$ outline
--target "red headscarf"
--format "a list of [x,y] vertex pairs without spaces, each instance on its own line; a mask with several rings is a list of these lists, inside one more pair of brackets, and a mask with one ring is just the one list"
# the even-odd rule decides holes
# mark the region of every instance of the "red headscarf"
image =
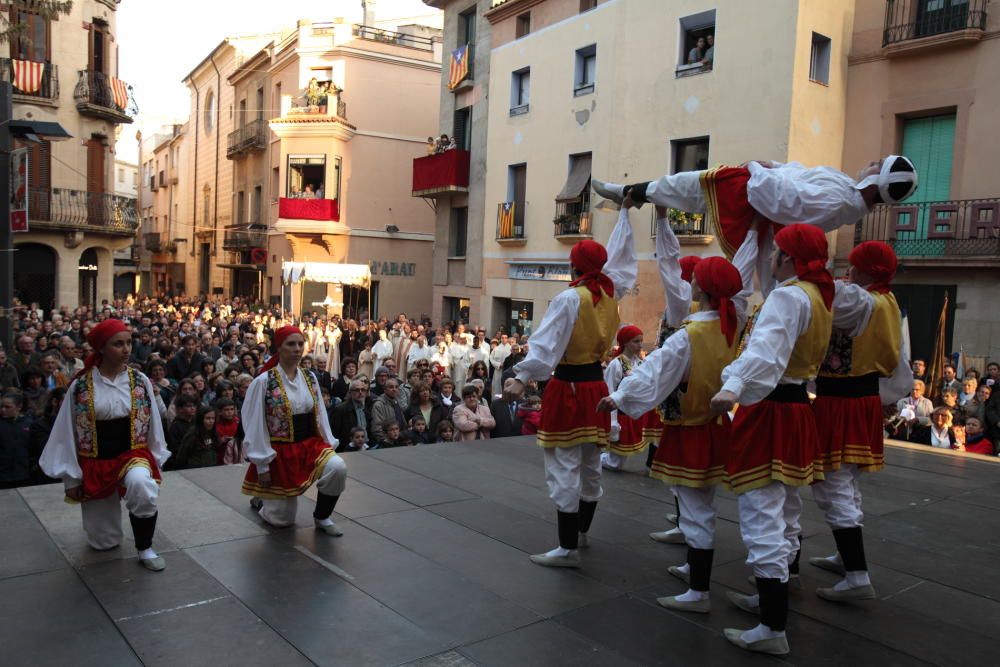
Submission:
[[731,299],[743,289],[742,277],[736,267],[723,257],[713,256],[701,260],[694,268],[694,277],[699,288],[709,295],[712,307],[719,311],[721,329],[726,337],[728,345],[732,345],[738,325],[736,310]]
[[102,349],[116,334],[129,331],[128,327],[121,319],[108,319],[103,321],[90,330],[87,336],[87,341],[92,350],[85,359],[84,366],[76,375],[74,379],[80,377],[89,372],[93,368],[100,365],[103,360]]
[[611,298],[614,294],[614,285],[610,278],[601,272],[608,258],[606,249],[600,244],[590,239],[577,242],[571,250],[570,259],[572,266],[583,275],[569,283],[572,287],[582,284],[592,293],[594,306],[600,301],[602,289]]
[[643,335],[642,329],[634,325],[625,325],[619,329],[616,335],[617,346],[617,350],[613,353],[612,357],[619,356],[623,351],[626,344],[635,338]]
[[690,255],[681,258],[679,262],[681,269],[681,278],[690,284],[696,265],[702,260],[699,256]]
[[831,309],[835,290],[833,278],[826,266],[828,259],[828,246],[825,234],[820,228],[805,224],[792,224],[779,230],[773,239],[781,251],[793,258],[797,276],[801,280],[815,284],[819,289],[827,309]]
[[257,375],[264,373],[275,367],[279,361],[279,357],[278,350],[288,336],[295,334],[304,335],[297,326],[284,326],[276,330],[272,341],[273,353],[267,362],[262,366]]
[[882,241],[866,241],[854,248],[849,255],[849,263],[873,278],[874,282],[867,286],[869,290],[885,294],[891,290],[890,284],[896,273],[898,262],[897,257],[892,247]]

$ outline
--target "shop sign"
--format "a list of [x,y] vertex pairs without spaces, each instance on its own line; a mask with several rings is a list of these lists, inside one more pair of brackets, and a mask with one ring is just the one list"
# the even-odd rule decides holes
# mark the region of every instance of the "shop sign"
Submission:
[[508,278],[516,280],[534,280],[557,281],[568,281],[572,279],[569,263],[519,263],[508,265]]
[[416,263],[407,263],[372,260],[369,264],[371,275],[392,276],[400,276],[411,277],[415,275]]

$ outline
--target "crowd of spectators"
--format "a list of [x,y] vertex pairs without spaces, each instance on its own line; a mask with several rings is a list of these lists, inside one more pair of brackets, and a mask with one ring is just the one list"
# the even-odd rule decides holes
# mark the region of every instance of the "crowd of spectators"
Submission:
[[455,137],[449,138],[448,134],[442,134],[439,138],[435,139],[432,135],[427,138],[426,151],[428,155],[440,154],[448,151],[458,149]]
[[13,350],[0,350],[0,488],[48,482],[36,464],[67,389],[89,352],[85,336],[99,322],[112,316],[124,320],[133,330],[131,365],[150,377],[171,454],[167,470],[243,462],[243,429],[238,415],[251,380],[270,355],[270,335],[280,326],[293,323],[303,329],[308,350],[301,364],[316,376],[340,452],[503,437],[533,433],[537,425],[540,388],[533,383],[520,403],[502,389],[512,375],[511,367],[526,354],[528,338],[500,331],[489,338],[483,328],[470,329],[453,322],[435,328],[426,318],[419,321],[402,314],[392,320],[347,319],[314,313],[299,318],[274,308],[261,308],[239,299],[129,297],[99,306],[45,311],[35,304],[17,309]]
[[1000,390],[996,391],[1000,382],[1000,363],[993,361],[987,363],[983,375],[975,368],[968,368],[960,379],[955,365],[950,363],[943,366],[941,377],[933,386],[928,387],[927,366],[924,360],[917,359],[912,362],[914,385],[911,395],[898,401],[893,414],[887,421],[887,428],[891,435],[897,438],[938,448],[946,448],[987,455],[997,455],[1000,450]]

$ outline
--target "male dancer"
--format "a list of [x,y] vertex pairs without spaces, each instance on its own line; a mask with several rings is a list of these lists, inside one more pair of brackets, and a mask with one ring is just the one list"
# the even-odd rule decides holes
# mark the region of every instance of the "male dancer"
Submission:
[[909,369],[908,353],[901,350],[901,314],[890,287],[898,263],[891,246],[879,241],[869,241],[856,246],[849,256],[850,268],[848,282],[838,281],[833,306],[833,335],[817,381],[817,395],[813,407],[823,453],[824,479],[812,486],[814,497],[834,535],[838,552],[830,557],[810,558],[811,564],[846,577],[831,588],[819,588],[816,592],[819,597],[833,601],[874,599],[876,595],[869,578],[863,545],[861,495],[858,483],[859,473],[877,471],[884,467],[882,403],[893,404],[912,390],[913,376]]
[[634,286],[638,275],[637,257],[627,209],[622,209],[606,249],[593,240],[580,241],[571,249],[570,262],[574,278],[569,287],[552,300],[540,325],[532,336],[527,357],[514,366],[515,380],[511,385],[512,395],[522,395],[528,380],[548,380],[543,397],[542,414],[537,441],[544,450],[544,462],[550,497],[557,505],[559,545],[546,553],[530,556],[536,564],[555,567],[578,567],[580,536],[587,533],[602,494],[600,448],[607,445],[610,422],[608,413],[596,411],[597,404],[608,392],[602,374],[601,363],[610,348],[620,322],[617,301]]
[[[669,572],[690,583],[690,589],[683,595],[659,598],[657,603],[668,608],[703,613],[710,611],[709,586],[713,556],[716,513],[713,504],[715,486],[724,480],[731,434],[728,415],[716,416],[710,411],[710,400],[721,387],[720,371],[735,358],[736,345],[752,284],[746,288],[738,270],[723,257],[708,257],[695,266],[691,289],[700,306],[667,341],[598,405],[601,410],[618,409],[630,415],[639,415],[662,402],[682,386],[684,391],[675,403],[679,410],[666,416],[666,423],[651,475],[672,484],[680,505],[679,524],[688,545],[687,563],[680,567],[671,567]],[[751,237],[750,244],[756,249],[756,239]]]
[[[723,388],[711,401],[713,411],[720,415],[741,404],[733,423],[730,458],[727,467],[729,482],[738,499],[741,532],[757,584],[761,623],[748,631],[725,629],[727,639],[741,648],[775,655],[789,652],[785,631],[790,558],[798,546],[798,528],[801,506],[797,490],[822,476],[817,464],[819,444],[815,421],[807,399],[806,382],[816,376],[825,355],[832,329],[833,278],[825,267],[829,250],[825,236],[817,226],[798,224],[783,228],[775,236],[770,271],[779,281],[779,286],[768,294],[741,356],[722,371]],[[729,598],[745,609],[757,601],[730,593]]]

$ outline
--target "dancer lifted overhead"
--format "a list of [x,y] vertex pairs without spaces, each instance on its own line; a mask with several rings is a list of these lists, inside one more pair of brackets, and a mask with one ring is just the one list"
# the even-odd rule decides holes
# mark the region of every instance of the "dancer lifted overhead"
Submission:
[[637,257],[627,209],[622,209],[606,248],[592,240],[579,241],[571,250],[570,263],[574,278],[569,287],[553,299],[531,340],[528,356],[514,367],[515,379],[510,391],[515,395],[522,395],[526,382],[548,380],[542,400],[542,415],[536,442],[544,449],[544,462],[549,494],[557,507],[559,546],[546,553],[531,556],[531,560],[540,565],[558,567],[579,567],[580,559],[577,550],[582,533],[584,542],[602,492],[600,449],[608,444],[609,414],[596,411],[597,404],[608,392],[602,374],[601,364],[611,346],[619,325],[618,302],[636,283],[638,272]]
[[908,350],[902,350],[901,313],[890,288],[897,266],[897,258],[892,248],[883,242],[869,241],[858,245],[850,254],[849,282],[837,281],[833,308],[833,335],[816,384],[817,394],[813,407],[822,449],[824,479],[812,486],[813,495],[834,535],[838,551],[834,556],[810,558],[811,564],[846,577],[831,588],[818,588],[817,595],[831,601],[874,599],[876,595],[869,578],[862,535],[863,516],[858,473],[878,471],[884,467],[882,403],[893,405],[912,390],[913,376],[909,367]]
[[738,496],[740,527],[760,596],[728,595],[739,607],[760,613],[760,624],[749,630],[725,629],[725,636],[733,643],[748,650],[777,654],[788,653],[786,630],[789,565],[797,549],[801,508],[798,489],[822,477],[819,455],[819,440],[805,385],[818,374],[832,331],[833,278],[826,269],[828,248],[825,234],[816,226],[797,224],[783,228],[775,236],[771,262],[772,273],[781,283],[767,296],[742,354],[722,372],[723,388],[711,401],[714,412],[721,415],[741,403],[733,422],[730,454],[727,469],[729,484]]

